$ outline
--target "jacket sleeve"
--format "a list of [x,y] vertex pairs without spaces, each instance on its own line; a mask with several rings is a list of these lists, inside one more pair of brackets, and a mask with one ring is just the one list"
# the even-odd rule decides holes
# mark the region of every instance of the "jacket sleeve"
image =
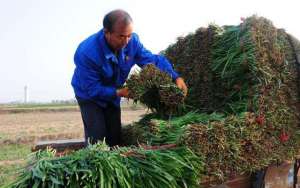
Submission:
[[88,57],[81,53],[76,53],[74,59],[78,70],[79,76],[79,83],[81,88],[86,91],[89,96],[90,97],[95,100],[99,99],[109,101],[116,97],[116,89],[117,88],[104,86],[99,75],[100,75],[99,71],[99,67],[95,64]]
[[171,64],[167,58],[161,55],[157,55],[153,54],[143,46],[141,42],[140,42],[138,37],[135,33],[136,40],[137,50],[135,57],[136,63],[139,67],[143,67],[147,64],[152,63],[158,68],[162,71],[167,72],[172,78],[174,80],[179,77],[178,73],[174,70]]

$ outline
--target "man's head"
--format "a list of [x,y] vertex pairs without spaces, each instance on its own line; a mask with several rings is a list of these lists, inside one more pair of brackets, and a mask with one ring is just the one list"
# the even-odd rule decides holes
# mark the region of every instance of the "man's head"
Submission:
[[126,11],[118,9],[119,10],[114,10],[110,12],[104,17],[103,22],[103,26],[105,34],[105,37],[110,47],[115,51],[117,51],[126,46],[130,40],[133,29],[132,19],[128,13]]

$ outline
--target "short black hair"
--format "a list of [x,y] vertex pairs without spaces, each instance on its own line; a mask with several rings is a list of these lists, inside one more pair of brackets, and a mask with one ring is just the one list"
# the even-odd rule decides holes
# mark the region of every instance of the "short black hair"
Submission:
[[120,21],[126,24],[132,23],[132,19],[130,15],[125,11],[120,9],[116,9],[118,10],[114,10],[106,14],[103,20],[103,27],[108,30],[106,31],[112,32],[114,24],[118,21]]

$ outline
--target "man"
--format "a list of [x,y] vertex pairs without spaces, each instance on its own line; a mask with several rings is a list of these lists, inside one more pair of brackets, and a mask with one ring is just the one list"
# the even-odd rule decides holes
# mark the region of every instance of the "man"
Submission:
[[76,66],[72,80],[72,85],[80,108],[83,121],[86,144],[89,142],[92,144],[100,140],[105,140],[109,146],[119,145],[121,141],[121,124],[120,97],[128,97],[128,88],[119,89],[125,82],[132,66],[136,64],[141,67],[147,64],[152,63],[156,65],[159,69],[168,73],[176,83],[179,88],[183,90],[186,95],[187,88],[184,82],[173,69],[171,65],[165,57],[153,54],[143,47],[142,43],[140,42],[137,34],[133,33],[133,26],[132,19],[128,13],[122,10],[115,10],[108,13],[103,20],[103,29],[84,40],[77,49],[74,58]]

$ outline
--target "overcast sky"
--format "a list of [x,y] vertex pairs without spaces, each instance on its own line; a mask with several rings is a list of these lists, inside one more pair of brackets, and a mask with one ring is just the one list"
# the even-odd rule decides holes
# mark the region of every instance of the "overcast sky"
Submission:
[[15,101],[22,101],[24,97],[24,85],[28,86],[30,101],[45,102],[57,99],[59,100],[70,99],[74,97],[73,91],[70,82],[74,68],[73,61],[73,55],[79,43],[85,38],[101,29],[103,16],[112,9],[121,8],[129,12],[134,20],[134,31],[138,33],[144,46],[155,53],[164,49],[178,37],[194,31],[200,27],[205,27],[210,23],[221,25],[240,24],[240,18],[256,14],[272,20],[276,27],[284,28],[288,32],[300,39],[299,16],[299,4],[297,0],[286,0],[282,1],[258,0],[238,1],[228,0],[224,1],[210,0],[184,0],[178,1],[172,0],[73,0],[0,0],[0,103]]

